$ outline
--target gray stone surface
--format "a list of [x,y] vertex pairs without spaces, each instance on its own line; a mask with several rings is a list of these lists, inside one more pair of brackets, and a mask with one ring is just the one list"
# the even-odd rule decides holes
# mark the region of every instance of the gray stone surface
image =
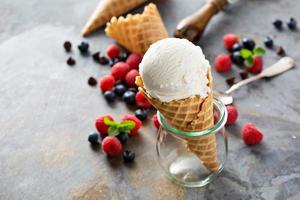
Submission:
[[[235,93],[236,104],[240,112],[239,123],[228,128],[229,140],[229,156],[225,170],[219,178],[208,186],[200,189],[184,189],[172,184],[163,175],[156,161],[154,147],[156,131],[149,120],[144,124],[139,137],[134,138],[130,146],[137,154],[136,164],[125,167],[119,159],[108,160],[100,150],[92,150],[86,140],[88,133],[94,129],[93,122],[96,116],[109,113],[119,118],[130,111],[120,102],[111,107],[107,106],[97,89],[91,88],[86,84],[87,78],[92,75],[98,78],[107,73],[110,67],[100,67],[90,59],[80,57],[75,46],[71,54],[77,59],[76,67],[70,68],[64,63],[68,56],[61,47],[64,40],[71,40],[74,46],[83,39],[78,34],[98,0],[85,1],[65,0],[31,0],[27,1],[9,0],[1,0],[0,7],[0,122],[1,126],[0,137],[0,199],[183,199],[292,199],[300,199],[300,116],[300,98],[299,77],[300,73],[298,68],[269,80],[262,80],[241,89]],[[276,18],[287,19],[293,15],[300,23],[300,1],[282,0],[235,0],[231,6],[214,18],[202,39],[200,44],[211,63],[217,54],[224,52],[222,41],[223,33],[234,32],[242,36],[253,37],[261,46],[263,36],[270,35],[275,37],[275,43],[283,46],[289,55],[298,62],[300,58],[299,44],[300,36],[299,31],[293,32],[286,29],[281,32],[276,32],[270,23]],[[199,8],[205,1],[156,0],[170,34],[180,19]],[[265,139],[261,144],[253,147],[245,146],[240,137],[240,127],[246,122],[254,122],[265,134]],[[101,30],[86,40],[91,44],[93,50],[102,50],[113,41],[106,37]],[[224,78],[238,74],[239,69],[235,69],[231,74],[220,75],[214,74],[215,85],[216,89],[225,89]],[[265,60],[266,67],[280,58],[272,51],[268,51]]]

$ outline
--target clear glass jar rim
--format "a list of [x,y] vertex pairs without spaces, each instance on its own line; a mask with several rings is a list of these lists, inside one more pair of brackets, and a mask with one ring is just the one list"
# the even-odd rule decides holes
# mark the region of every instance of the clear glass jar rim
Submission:
[[216,107],[219,114],[219,120],[218,122],[214,124],[214,126],[208,129],[202,131],[190,132],[179,130],[173,127],[165,121],[163,117],[160,113],[161,112],[157,111],[158,120],[159,122],[166,130],[171,132],[172,133],[182,137],[197,137],[211,134],[216,132],[220,130],[225,124],[227,120],[227,111],[225,105],[218,99],[214,97],[213,103],[214,107],[214,111]]

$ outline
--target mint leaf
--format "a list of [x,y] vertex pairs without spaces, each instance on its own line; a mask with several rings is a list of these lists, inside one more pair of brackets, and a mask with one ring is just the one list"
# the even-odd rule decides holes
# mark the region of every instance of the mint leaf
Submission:
[[263,56],[264,55],[266,51],[262,48],[260,47],[258,47],[254,49],[253,52],[255,56]]
[[104,117],[104,124],[108,126],[116,126],[118,123],[111,120],[107,117]]
[[253,55],[251,51],[247,49],[243,49],[240,51],[240,55],[245,59],[250,58],[248,57],[252,57],[252,55]]
[[112,127],[109,127],[108,131],[108,135],[113,136],[117,136],[120,132],[118,128],[114,126],[110,126]]
[[245,59],[244,62],[244,64],[247,65],[245,66],[249,68],[250,67],[253,65],[253,58],[251,57],[249,57]]

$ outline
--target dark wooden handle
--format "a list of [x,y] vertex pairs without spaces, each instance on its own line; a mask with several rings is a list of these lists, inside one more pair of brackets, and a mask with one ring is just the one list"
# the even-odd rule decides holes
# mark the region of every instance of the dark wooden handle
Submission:
[[210,0],[209,2],[205,4],[202,8],[190,16],[187,17],[180,21],[176,27],[174,31],[174,36],[178,38],[185,38],[195,43],[196,42],[200,39],[207,25],[213,16],[221,10],[226,5],[229,3],[228,0]]

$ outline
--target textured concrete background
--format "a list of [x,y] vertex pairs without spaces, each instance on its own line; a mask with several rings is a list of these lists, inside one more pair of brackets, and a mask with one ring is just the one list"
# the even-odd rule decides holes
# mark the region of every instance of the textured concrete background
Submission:
[[[72,53],[78,62],[72,69],[65,64],[66,54],[62,48],[62,43],[66,40],[71,40],[74,46],[83,40],[78,34],[97,3],[97,0],[84,1],[74,0],[30,0],[26,1],[16,0],[1,0],[0,7],[0,125],[0,199],[184,199],[294,199],[300,199],[300,105],[299,68],[269,80],[262,80],[241,89],[235,93],[236,104],[240,112],[239,122],[228,129],[229,139],[229,157],[225,170],[219,178],[208,186],[200,189],[185,189],[174,185],[165,178],[156,161],[154,147],[156,131],[149,120],[143,126],[140,136],[133,139],[129,145],[137,154],[135,165],[125,166],[120,159],[108,160],[100,150],[92,150],[86,141],[88,133],[93,130],[93,122],[96,116],[109,113],[119,118],[130,111],[120,102],[111,107],[106,104],[97,89],[91,88],[86,84],[87,78],[92,75],[98,78],[107,73],[110,67],[100,67],[90,59],[80,57],[76,49]],[[300,61],[299,45],[300,37],[299,31],[292,32],[286,29],[281,32],[275,31],[271,23],[276,18],[287,19],[293,15],[300,23],[300,1],[284,0],[235,0],[231,6],[214,18],[201,41],[200,44],[211,63],[217,54],[224,52],[222,41],[223,33],[234,32],[242,36],[252,37],[261,45],[263,36],[270,35],[276,37],[275,43],[283,45],[290,57]],[[157,4],[170,34],[181,18],[196,10],[205,1],[189,0],[156,0]],[[261,144],[253,147],[245,146],[239,136],[240,127],[246,122],[253,122],[265,132],[265,139]],[[86,40],[91,44],[92,51],[102,50],[113,41],[106,37],[101,30]],[[231,74],[220,75],[214,74],[216,89],[225,89],[224,81],[226,77],[239,74],[237,67]],[[266,67],[280,58],[272,51],[268,51],[265,59]]]

